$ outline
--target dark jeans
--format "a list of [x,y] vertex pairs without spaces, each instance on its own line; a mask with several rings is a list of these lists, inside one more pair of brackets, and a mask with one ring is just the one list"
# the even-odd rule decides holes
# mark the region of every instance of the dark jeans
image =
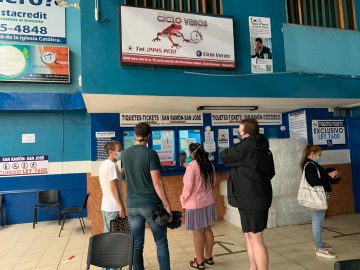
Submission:
[[143,249],[144,245],[145,229],[145,222],[148,224],[152,232],[157,248],[157,256],[159,265],[161,270],[170,270],[170,260],[168,247],[167,232],[167,226],[159,226],[155,224],[152,217],[154,209],[150,208],[128,208],[127,211],[130,226],[132,235],[134,239],[133,270],[144,270]]

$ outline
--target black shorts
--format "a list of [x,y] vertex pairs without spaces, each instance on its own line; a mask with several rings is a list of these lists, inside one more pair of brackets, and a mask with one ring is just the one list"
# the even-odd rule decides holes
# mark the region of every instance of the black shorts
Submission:
[[264,230],[267,226],[268,216],[268,210],[252,210],[242,209],[238,208],[240,214],[242,229],[244,233],[250,233],[248,232],[256,233],[264,231]]

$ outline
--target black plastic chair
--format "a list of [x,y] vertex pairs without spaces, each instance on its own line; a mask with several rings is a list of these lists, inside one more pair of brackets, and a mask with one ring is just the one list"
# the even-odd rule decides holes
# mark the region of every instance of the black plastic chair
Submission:
[[334,266],[334,270],[359,270],[360,268],[360,259],[353,259],[355,260],[350,260],[340,261],[336,262]]
[[130,235],[117,232],[110,232],[93,236],[90,238],[87,259],[87,270],[89,270],[91,265],[106,268],[120,268],[128,265],[130,270],[132,270],[133,254],[133,239]]
[[2,198],[2,194],[0,194],[0,212],[1,226],[4,227],[4,222],[3,211]]
[[47,190],[45,191],[40,191],[38,194],[38,202],[34,207],[34,211],[33,228],[35,228],[35,224],[37,224],[38,218],[38,209],[58,208],[58,222],[60,226],[60,221],[61,215],[60,217],[61,211],[61,207],[59,199],[59,194],[58,190]]
[[82,207],[78,206],[71,206],[64,208],[61,212],[63,218],[62,221],[62,225],[60,229],[59,236],[59,238],[64,227],[65,222],[67,214],[78,214],[79,219],[83,234],[85,233],[84,228],[86,227],[85,224],[82,214],[82,211],[86,209],[87,207],[87,203],[90,193],[88,193],[85,198],[83,203]]

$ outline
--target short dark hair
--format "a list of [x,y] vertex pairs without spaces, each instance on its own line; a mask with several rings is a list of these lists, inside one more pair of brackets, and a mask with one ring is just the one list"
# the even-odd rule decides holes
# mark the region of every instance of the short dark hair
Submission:
[[150,133],[150,125],[148,123],[144,122],[141,122],[137,124],[134,129],[135,135],[139,137],[143,137],[143,138],[148,136]]
[[259,125],[257,120],[252,118],[248,118],[250,119],[245,119],[240,122],[244,127],[244,131],[245,133],[250,135],[251,136],[259,135]]
[[108,156],[109,154],[110,151],[114,151],[117,145],[119,145],[121,148],[121,143],[118,141],[110,141],[106,143],[104,147],[104,148]]
[[262,38],[257,38],[256,37],[255,42],[258,42],[263,43],[263,42]]

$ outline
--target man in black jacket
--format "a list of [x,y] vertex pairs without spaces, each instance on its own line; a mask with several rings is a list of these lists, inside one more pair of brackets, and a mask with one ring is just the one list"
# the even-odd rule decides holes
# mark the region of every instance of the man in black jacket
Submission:
[[221,153],[220,158],[225,165],[231,168],[230,177],[228,181],[228,199],[231,206],[238,208],[241,218],[242,229],[246,237],[248,257],[249,257],[250,269],[264,270],[268,270],[268,253],[263,238],[263,230],[267,227],[268,211],[271,205],[272,199],[272,189],[270,181],[275,174],[273,159],[272,155],[269,149],[269,144],[266,138],[261,134],[259,134],[259,129],[258,122],[254,119],[246,119],[240,122],[239,130],[242,141],[231,148],[226,149]]

